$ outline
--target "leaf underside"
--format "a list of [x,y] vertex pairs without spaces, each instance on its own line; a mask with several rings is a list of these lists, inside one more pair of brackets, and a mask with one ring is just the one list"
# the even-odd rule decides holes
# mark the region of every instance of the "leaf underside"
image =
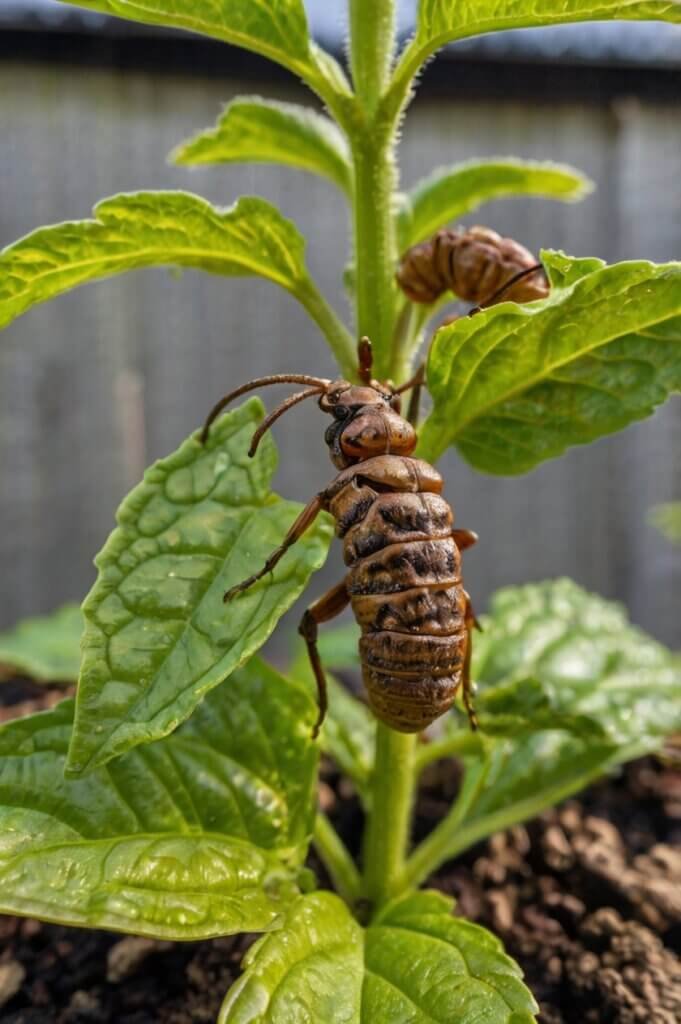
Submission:
[[64,764],[73,718],[73,700],[63,701],[54,711],[16,720],[0,728],[0,911],[82,926],[99,927],[183,941],[271,927],[298,893],[297,878],[311,833],[317,752],[310,736],[317,709],[306,693],[255,659],[232,677],[229,685],[211,693],[186,724],[161,742],[139,748],[82,779],[64,779]]
[[264,643],[279,619],[301,593],[311,573],[323,563],[332,531],[324,515],[287,554],[271,574],[224,605],[223,593],[256,571],[281,541],[301,507],[278,498],[268,490],[277,460],[274,445],[268,434],[252,460],[246,455],[252,435],[263,414],[260,400],[251,400],[215,423],[205,447],[193,435],[176,452],[152,466],[118,510],[118,526],[97,558],[98,578],[83,606],[86,624],[74,730],[67,768],[74,775],[102,764],[134,746],[166,736],[190,714],[205,694],[222,682]]
[[345,905],[332,893],[317,893],[301,898],[288,912],[281,930],[265,936],[249,950],[244,962],[245,972],[228,994],[219,1018],[219,1024],[306,1024],[313,1021],[328,1024],[393,1024],[397,1021],[477,1024],[484,1019],[499,1024],[532,1024],[537,1005],[522,982],[520,970],[504,953],[500,942],[485,929],[451,915],[451,900],[435,892],[419,892],[388,905],[367,929],[360,928]]
[[672,392],[681,390],[681,262],[657,265],[646,262],[623,263],[608,267],[595,260],[573,260],[559,253],[546,252],[541,255],[554,287],[547,299],[525,305],[504,303],[441,329],[434,339],[428,362],[428,384],[435,406],[421,428],[419,453],[432,461],[453,443],[470,464],[484,472],[508,475],[523,473],[575,444],[585,444],[651,414]]
[[310,42],[303,0],[272,0],[265,4],[255,0],[231,0],[227,3],[208,0],[76,0],[60,0],[60,2],[143,23],[171,26],[198,33],[257,52],[301,74],[311,66]]
[[420,61],[446,43],[484,33],[526,27],[566,24],[583,21],[616,20],[660,20],[676,23],[681,22],[681,4],[676,0],[539,0],[531,5],[512,0],[477,0],[473,3],[462,4],[456,0],[419,0],[416,38],[410,48],[410,59]]

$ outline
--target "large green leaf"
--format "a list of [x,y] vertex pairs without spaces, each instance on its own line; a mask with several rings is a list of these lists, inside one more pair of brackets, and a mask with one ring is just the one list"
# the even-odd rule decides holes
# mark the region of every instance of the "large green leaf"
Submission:
[[281,541],[301,506],[278,499],[268,488],[276,463],[274,444],[267,436],[252,461],[247,454],[251,436],[262,415],[262,403],[253,399],[215,423],[205,447],[192,435],[177,451],[148,469],[143,482],[128,495],[118,511],[118,525],[96,560],[99,576],[83,607],[86,620],[74,732],[67,767],[74,775],[102,764],[131,747],[167,735],[191,713],[203,696],[242,664],[264,643],[280,618],[302,591],[311,573],[323,562],[332,532],[325,516],[291,549],[272,574],[225,605],[222,593],[251,574]]
[[327,892],[302,897],[288,912],[282,929],[263,937],[249,951],[244,962],[245,972],[227,995],[218,1024],[392,1024],[481,1024],[531,1024],[538,1007],[522,982],[520,970],[504,952],[500,942],[483,928],[451,915],[452,901],[436,892],[420,892],[388,905],[364,931],[337,897]]
[[333,121],[309,108],[294,104],[265,100],[258,97],[239,97],[227,105],[214,128],[201,132],[179,145],[169,156],[176,164],[189,165],[247,162],[285,164],[326,177],[348,194],[352,191],[352,171],[347,143]]
[[306,290],[308,279],[304,263],[304,241],[295,226],[264,200],[247,196],[225,211],[216,208],[201,198],[184,192],[141,192],[115,196],[99,203],[93,211],[95,219],[58,224],[39,229],[0,252],[0,327],[4,327],[32,306],[86,282],[142,267],[170,265],[196,268],[223,275],[262,275],[299,296]]
[[492,158],[484,161],[474,160],[439,169],[416,185],[405,197],[398,219],[399,243],[401,252],[424,240],[449,223],[476,209],[484,203],[497,198],[530,195],[569,201],[581,199],[590,192],[593,186],[589,179],[574,168],[549,162],[525,161],[512,158]]
[[[681,660],[628,622],[622,607],[588,593],[568,579],[503,589],[492,600],[490,615],[483,618],[484,631],[475,643],[474,677],[480,689],[478,699],[481,721],[480,748],[464,758],[467,779],[457,803],[414,858],[411,881],[419,881],[443,861],[496,831],[532,817],[580,789],[616,765],[659,748],[667,736],[681,729]],[[455,752],[466,733],[463,714],[460,726],[441,745],[441,753]],[[520,728],[495,737],[495,716],[517,716]],[[538,729],[529,727],[534,715],[539,714]]]
[[255,659],[233,675],[230,684],[210,694],[187,723],[166,739],[133,751],[82,780],[64,779],[64,763],[72,723],[73,701],[65,701],[53,711],[13,721],[0,729],[0,911],[77,925],[113,929],[173,939],[196,939],[242,931],[268,929],[298,894],[297,880],[312,829],[317,752],[310,736],[317,709],[306,693]]
[[80,665],[80,639],[83,628],[83,617],[78,605],[68,603],[49,615],[24,620],[11,630],[0,634],[0,666],[15,670],[36,680],[50,682],[73,682],[77,679]]
[[549,298],[526,305],[503,303],[438,330],[429,355],[427,378],[435,406],[422,427],[419,453],[432,462],[452,443],[474,467],[489,473],[514,474],[526,472],[541,462],[560,454],[569,446],[587,443],[647,416],[674,391],[681,389],[681,262],[658,265],[641,261],[606,266],[597,260],[573,260],[559,253],[543,252],[542,258],[553,284]]
[[143,23],[170,26],[202,34],[253,51],[281,64],[302,77],[314,88],[323,91],[323,81],[337,79],[338,73],[332,76],[328,66],[330,58],[327,54],[320,54],[310,39],[303,0],[269,0],[265,4],[259,0],[60,0],[64,3]]
[[677,0],[536,0],[532,3],[515,0],[477,0],[463,4],[457,0],[419,0],[416,36],[404,51],[396,73],[396,85],[399,92],[403,92],[411,78],[427,58],[443,45],[465,38],[495,31],[526,27],[557,25],[587,21],[612,20],[659,20],[681,24],[681,2]]

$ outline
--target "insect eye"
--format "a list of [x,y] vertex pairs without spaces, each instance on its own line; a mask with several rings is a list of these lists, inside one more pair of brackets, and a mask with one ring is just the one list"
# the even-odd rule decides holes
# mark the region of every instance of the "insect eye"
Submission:
[[335,418],[341,420],[346,418],[349,412],[348,407],[341,405],[335,405],[333,409],[333,414]]

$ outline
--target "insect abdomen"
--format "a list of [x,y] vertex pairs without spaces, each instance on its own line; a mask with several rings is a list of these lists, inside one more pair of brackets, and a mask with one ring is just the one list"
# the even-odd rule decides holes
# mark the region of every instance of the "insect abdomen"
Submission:
[[[344,539],[344,554],[349,571],[346,583],[356,618],[362,630],[360,649],[364,681],[371,707],[378,718],[396,730],[417,733],[451,707],[461,679],[467,641],[464,621],[466,598],[460,581],[460,554],[451,535],[453,515],[447,502],[433,491],[378,491],[371,486],[376,481],[380,487],[379,473],[371,474],[376,478],[349,484],[331,501],[330,509],[336,518],[338,532]],[[405,458],[405,479],[412,479],[415,460]],[[439,486],[426,477],[426,486]]]

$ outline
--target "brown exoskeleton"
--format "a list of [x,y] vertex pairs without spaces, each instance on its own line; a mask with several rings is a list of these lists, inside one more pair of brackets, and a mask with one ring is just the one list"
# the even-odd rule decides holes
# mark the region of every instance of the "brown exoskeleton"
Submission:
[[475,226],[468,229],[442,229],[426,242],[413,246],[403,255],[396,275],[398,283],[408,298],[413,302],[427,304],[435,302],[444,292],[451,290],[460,299],[487,306],[502,299],[525,303],[547,296],[549,289],[544,270],[532,253],[513,239],[503,237],[487,227]]
[[315,736],[328,708],[326,680],[317,647],[318,625],[335,617],[350,603],[361,630],[360,655],[368,700],[376,716],[395,730],[418,733],[450,708],[460,687],[472,729],[476,727],[470,675],[472,627],[477,623],[461,579],[461,552],[478,540],[474,532],[453,528],[453,511],[441,495],[443,479],[431,465],[412,456],[417,440],[413,426],[400,415],[400,396],[413,382],[396,389],[371,378],[371,349],[367,338],[359,346],[359,384],[300,375],[278,375],[256,379],[227,394],[210,413],[201,436],[205,440],[213,420],[231,400],[255,388],[274,383],[295,383],[307,386],[273,410],[255,432],[249,453],[253,455],[263,434],[289,407],[316,395],[320,409],[334,417],[324,436],[339,475],[310,501],[262,568],[225,594],[225,601],[245,590],[274,568],[287,550],[300,538],[321,510],[327,510],[335,519],[337,535],[344,540],[344,559],[349,568],[346,578],[306,610],[298,630],[305,639],[318,688],[319,712]]

